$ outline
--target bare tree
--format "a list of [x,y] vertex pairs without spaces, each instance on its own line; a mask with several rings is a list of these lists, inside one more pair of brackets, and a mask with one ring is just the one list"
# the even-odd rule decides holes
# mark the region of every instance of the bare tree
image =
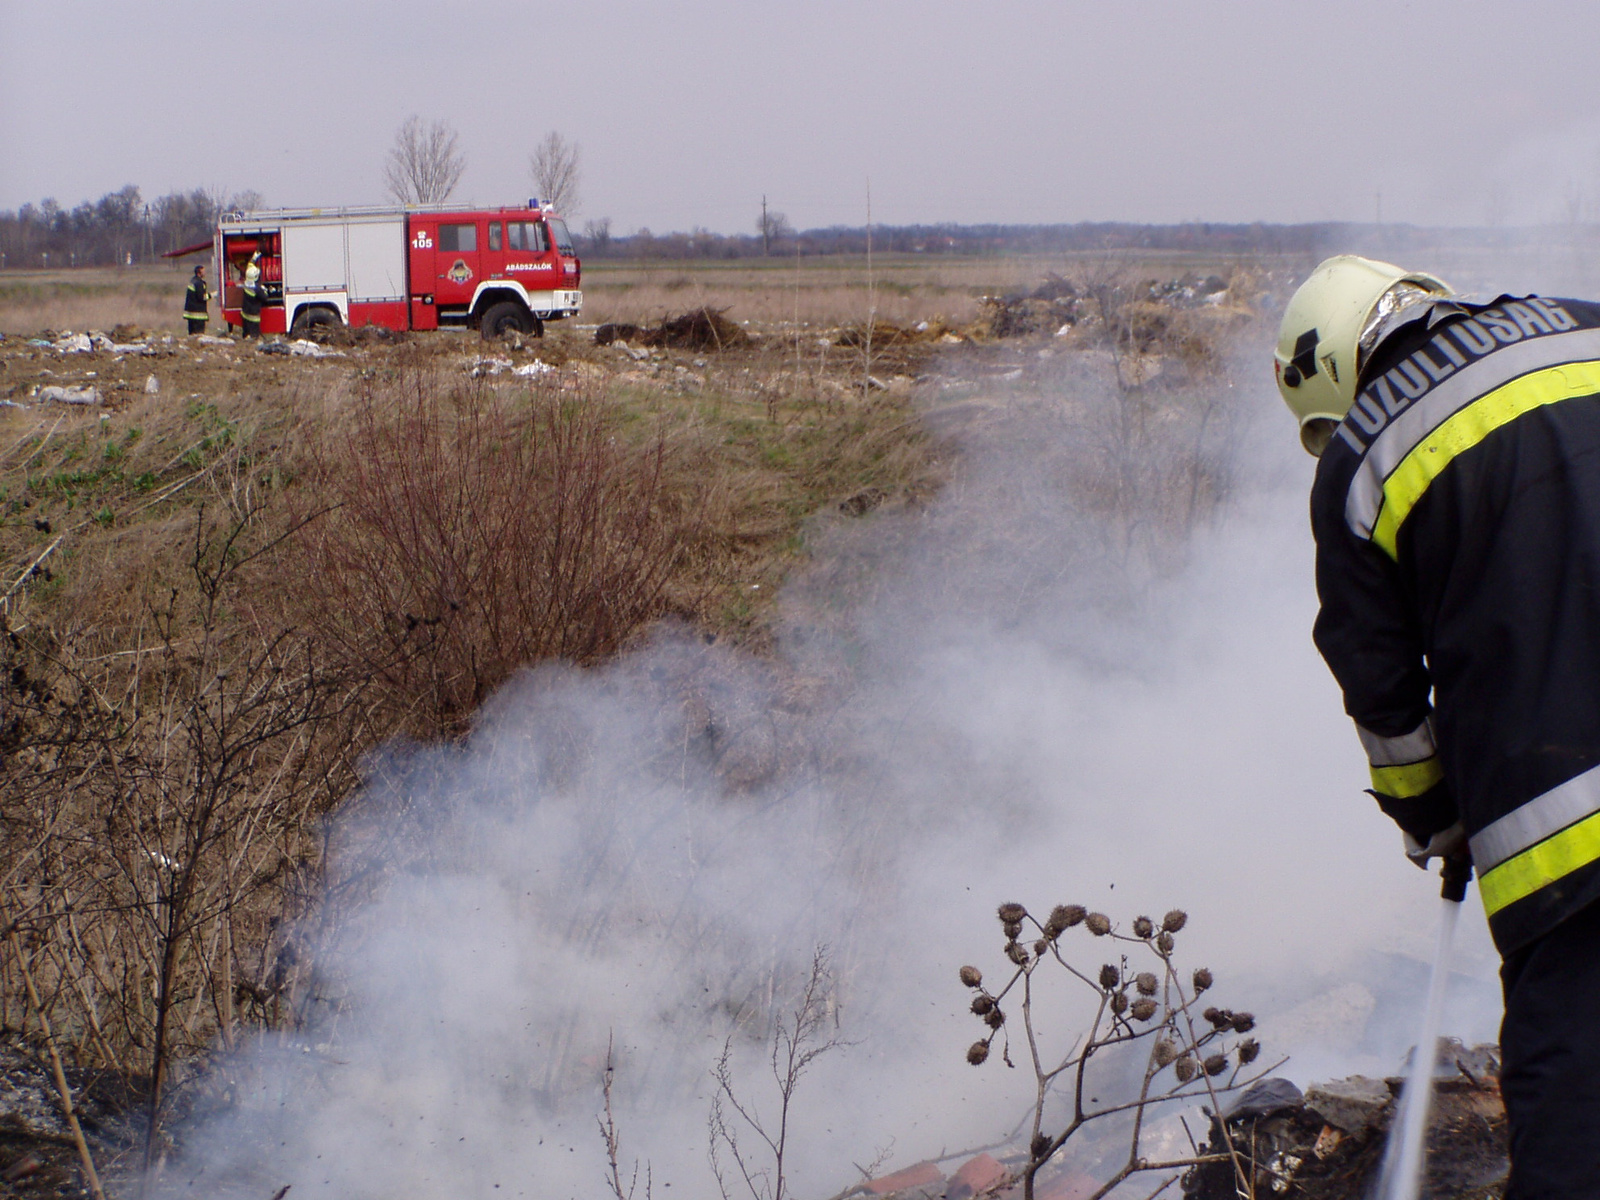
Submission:
[[465,159],[458,148],[458,134],[447,122],[435,120],[426,124],[413,113],[398,129],[384,166],[384,177],[387,190],[393,199],[404,204],[436,203],[445,200],[454,190],[465,168]]
[[529,173],[541,201],[551,206],[564,215],[572,216],[577,210],[581,177],[580,162],[581,148],[577,142],[569,142],[557,131],[551,130],[529,156]]
[[764,255],[769,254],[771,243],[794,236],[794,230],[785,213],[769,209],[764,195],[760,215],[757,221],[757,230],[762,239]]
[[603,252],[608,248],[612,238],[611,225],[611,218],[607,217],[587,220],[584,227],[584,237],[595,251]]

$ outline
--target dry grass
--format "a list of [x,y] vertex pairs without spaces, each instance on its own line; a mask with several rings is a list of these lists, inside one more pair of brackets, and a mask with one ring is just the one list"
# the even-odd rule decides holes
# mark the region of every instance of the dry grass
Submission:
[[189,264],[74,271],[11,271],[0,273],[0,334],[31,334],[44,330],[111,329],[122,323],[175,334],[183,331],[182,302],[193,260]]

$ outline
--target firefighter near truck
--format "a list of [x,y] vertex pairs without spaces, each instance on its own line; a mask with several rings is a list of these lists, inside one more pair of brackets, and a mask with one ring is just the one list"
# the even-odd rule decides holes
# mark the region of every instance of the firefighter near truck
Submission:
[[230,329],[242,326],[245,273],[254,255],[260,253],[261,332],[303,337],[319,328],[381,326],[394,330],[477,329],[488,339],[511,333],[541,335],[544,322],[578,315],[582,305],[581,264],[564,220],[534,200],[526,207],[488,209],[430,206],[266,210],[227,214],[218,223],[213,242],[217,278],[222,284],[222,314]]

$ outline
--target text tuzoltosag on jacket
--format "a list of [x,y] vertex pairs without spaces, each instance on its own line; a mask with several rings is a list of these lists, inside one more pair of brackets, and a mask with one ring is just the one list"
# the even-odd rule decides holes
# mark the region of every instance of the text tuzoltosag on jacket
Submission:
[[1414,319],[1385,338],[1364,370],[1357,399],[1319,462],[1311,498],[1320,608],[1314,640],[1341,685],[1371,765],[1373,790],[1384,810],[1421,839],[1461,819],[1466,828],[1493,937],[1508,954],[1600,896],[1600,304],[1503,296],[1484,304],[1456,298],[1419,305]]

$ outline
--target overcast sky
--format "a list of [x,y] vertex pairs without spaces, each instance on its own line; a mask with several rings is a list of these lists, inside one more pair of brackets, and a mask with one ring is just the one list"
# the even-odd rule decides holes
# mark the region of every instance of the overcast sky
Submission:
[[1412,223],[1483,224],[1600,219],[1600,5],[1590,0],[1434,0],[1304,4],[1275,0],[1034,0],[886,2],[458,3],[130,3],[107,0],[0,0],[0,210],[50,196],[67,206],[134,182],[147,198],[196,185],[258,190],[273,206],[383,202],[381,163],[398,124],[411,112],[456,126],[469,164],[455,198],[490,204],[526,200],[528,150],[551,128],[582,145],[580,220],[609,215],[615,228],[751,230],[763,193],[799,227],[865,223],[869,182],[878,223],[1374,219]]

